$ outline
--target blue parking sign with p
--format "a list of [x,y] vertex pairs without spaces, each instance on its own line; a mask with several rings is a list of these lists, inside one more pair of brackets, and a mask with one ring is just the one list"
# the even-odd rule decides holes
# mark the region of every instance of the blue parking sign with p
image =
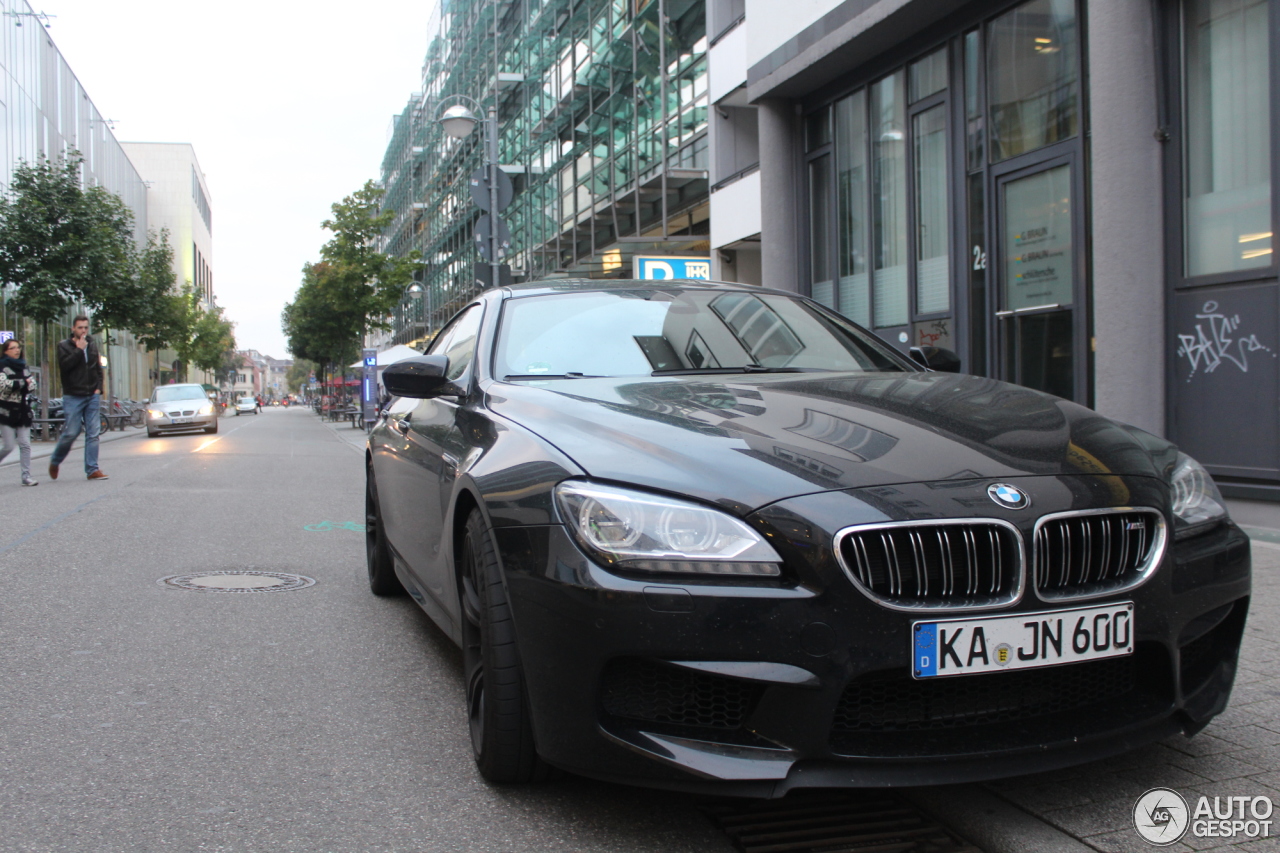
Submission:
[[679,256],[642,256],[638,255],[633,258],[635,275],[640,279],[655,280],[690,279],[710,280],[710,259],[705,257]]

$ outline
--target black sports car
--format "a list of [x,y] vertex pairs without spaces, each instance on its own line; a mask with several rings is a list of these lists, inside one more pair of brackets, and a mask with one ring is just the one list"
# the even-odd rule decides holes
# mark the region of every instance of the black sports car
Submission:
[[374,594],[408,593],[464,650],[471,734],[480,771],[491,781],[531,781],[553,767],[593,777],[671,788],[776,797],[795,787],[944,783],[1024,773],[1101,758],[1177,733],[1194,734],[1227,705],[1249,600],[1250,548],[1204,469],[1168,442],[1068,401],[990,379],[942,372],[957,362],[946,350],[913,351],[918,365],[833,312],[803,297],[762,288],[697,282],[569,281],[506,287],[480,295],[442,330],[425,355],[386,368],[383,380],[395,399],[370,435],[367,457],[368,573]]

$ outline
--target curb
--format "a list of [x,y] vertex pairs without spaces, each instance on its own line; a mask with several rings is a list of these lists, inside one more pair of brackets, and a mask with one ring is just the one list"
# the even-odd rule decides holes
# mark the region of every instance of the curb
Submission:
[[982,787],[973,785],[952,785],[901,790],[905,799],[942,824],[978,846],[986,853],[1096,853],[1096,849],[1042,820],[1020,809]]

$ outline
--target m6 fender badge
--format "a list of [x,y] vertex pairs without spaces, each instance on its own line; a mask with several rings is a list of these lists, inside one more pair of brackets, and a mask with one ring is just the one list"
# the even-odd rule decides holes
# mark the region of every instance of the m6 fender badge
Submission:
[[996,483],[988,486],[987,493],[991,500],[1000,506],[1010,509],[1023,509],[1030,506],[1031,500],[1029,495],[1017,487],[1002,483]]

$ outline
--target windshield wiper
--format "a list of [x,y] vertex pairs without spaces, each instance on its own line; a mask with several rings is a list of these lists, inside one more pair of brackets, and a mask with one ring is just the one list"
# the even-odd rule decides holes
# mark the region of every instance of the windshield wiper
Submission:
[[569,379],[602,378],[598,376],[589,375],[579,372],[569,372],[561,374],[511,374],[503,377],[503,381],[522,380],[557,379]]
[[777,367],[767,367],[756,364],[751,364],[735,367],[718,367],[663,369],[653,371],[651,376],[688,375],[742,374],[830,372],[827,368]]

